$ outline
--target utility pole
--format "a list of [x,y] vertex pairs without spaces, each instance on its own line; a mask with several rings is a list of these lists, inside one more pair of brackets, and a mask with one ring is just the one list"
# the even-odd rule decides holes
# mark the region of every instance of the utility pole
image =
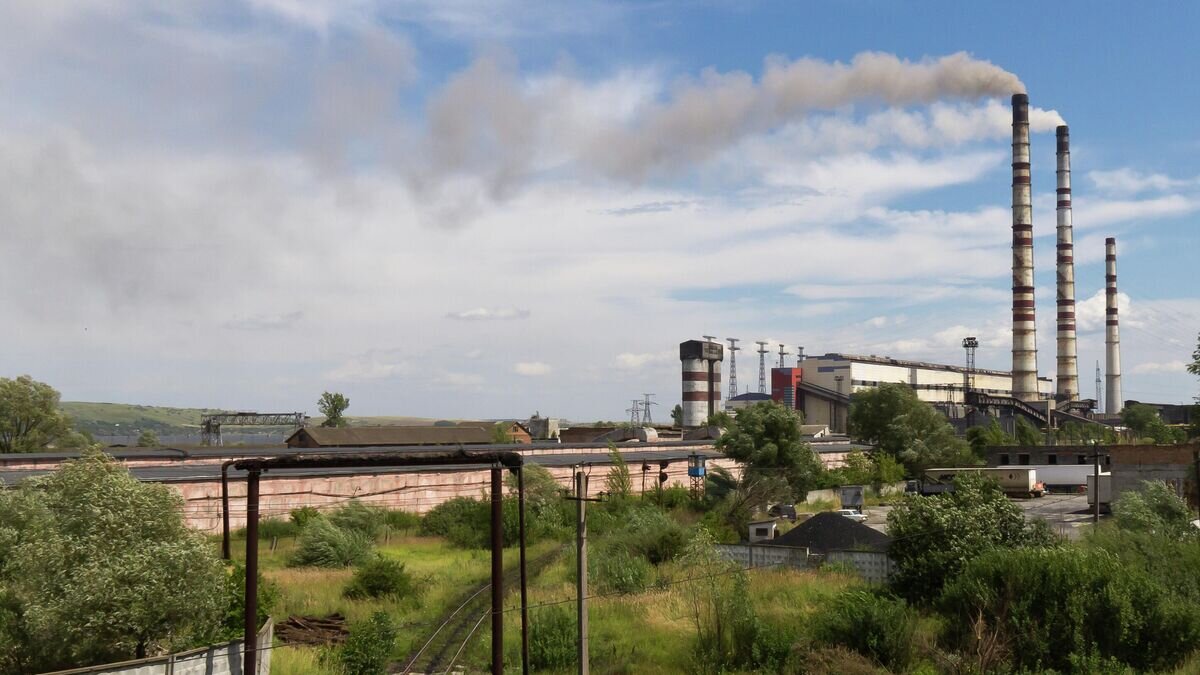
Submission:
[[736,354],[741,348],[736,346],[739,338],[725,338],[729,342],[730,362],[730,367],[728,389],[729,392],[727,398],[731,399],[738,395],[737,386],[736,363]]
[[582,466],[577,466],[575,474],[575,497],[566,497],[570,501],[575,501],[577,505],[577,609],[578,643],[577,647],[579,666],[578,671],[579,675],[589,675],[588,614],[586,599],[588,594],[587,563],[587,536],[585,502],[601,500],[587,497],[588,492],[588,477],[584,472]]
[[767,342],[763,341],[755,341],[759,346],[758,352],[759,356],[759,393],[766,393],[766,374],[765,355],[770,352],[766,348]]
[[1093,443],[1094,477],[1093,481],[1094,487],[1093,522],[1095,526],[1098,526],[1100,515],[1100,496],[1101,492],[1100,487],[1100,455],[1097,444]]
[[779,368],[785,368],[785,356],[790,355],[790,352],[785,351],[785,344],[779,344]]

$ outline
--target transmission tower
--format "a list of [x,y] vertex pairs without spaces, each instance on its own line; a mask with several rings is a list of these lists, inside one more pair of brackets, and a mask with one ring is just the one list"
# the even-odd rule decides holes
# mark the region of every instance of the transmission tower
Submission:
[[641,399],[633,399],[631,408],[625,411],[630,414],[630,420],[631,426],[635,427],[639,426],[641,414]]
[[642,422],[643,426],[648,426],[652,425],[651,406],[658,404],[650,399],[656,394],[650,393],[645,393],[643,402],[642,403]]
[[735,338],[725,338],[729,344],[730,358],[730,368],[728,388],[729,393],[727,398],[731,399],[737,396],[736,359],[736,352],[742,348],[735,346],[739,339]]
[[765,355],[770,351],[766,349],[767,341],[756,341],[756,344],[759,345],[758,353],[760,357],[759,364],[759,393],[766,393],[766,366]]
[[966,365],[965,382],[967,389],[973,389],[975,385],[976,351],[979,345],[977,338],[972,336],[963,339],[962,345],[966,353]]
[[785,368],[785,356],[790,355],[790,352],[785,351],[785,344],[779,344],[779,368]]

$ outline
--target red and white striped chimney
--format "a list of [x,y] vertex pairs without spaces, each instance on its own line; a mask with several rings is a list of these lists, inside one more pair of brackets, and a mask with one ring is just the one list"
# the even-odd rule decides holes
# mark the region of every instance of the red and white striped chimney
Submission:
[[1123,407],[1121,387],[1121,372],[1117,282],[1116,267],[1116,239],[1111,237],[1105,239],[1106,251],[1106,390],[1105,412],[1111,414],[1119,414]]
[[1057,398],[1062,401],[1077,401],[1080,395],[1077,365],[1074,268],[1073,263],[1073,235],[1070,148],[1069,130],[1065,124],[1056,128],[1057,150],[1057,367],[1056,389]]
[[1032,224],[1029,109],[1028,95],[1015,93],[1012,97],[1012,227],[1013,233],[1012,254],[1013,300],[1012,304],[1013,338],[1012,392],[1014,397],[1028,401],[1037,400],[1038,396]]

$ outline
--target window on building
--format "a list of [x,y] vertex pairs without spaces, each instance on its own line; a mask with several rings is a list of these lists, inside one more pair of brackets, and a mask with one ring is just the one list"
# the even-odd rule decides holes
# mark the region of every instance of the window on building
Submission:
[[1058,458],[1057,454],[1052,453],[1047,455],[1047,464],[1052,465],[1058,465]]
[[1018,454],[1018,465],[1030,465],[1030,455],[1026,453]]
[[755,536],[764,537],[768,536],[768,528],[764,527],[756,527],[755,530]]
[[1006,453],[1000,455],[999,460],[999,464],[1003,466],[1010,464],[1010,455]]

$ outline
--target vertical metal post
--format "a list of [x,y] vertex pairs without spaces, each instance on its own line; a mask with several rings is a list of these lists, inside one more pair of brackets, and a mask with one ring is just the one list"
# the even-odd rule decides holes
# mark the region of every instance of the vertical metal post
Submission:
[[491,633],[491,658],[493,675],[503,675],[503,597],[504,593],[503,576],[503,549],[502,468],[492,468],[491,473],[491,541],[492,547],[491,570],[491,596],[492,602]]
[[577,572],[578,576],[577,593],[578,655],[579,666],[578,671],[579,675],[589,675],[588,621],[588,614],[586,600],[588,591],[587,560],[586,501],[588,494],[588,480],[582,469],[578,469],[575,478],[577,513]]
[[222,558],[227,561],[231,559],[230,526],[229,503],[228,478],[228,468],[231,462],[223,462],[221,468],[221,494],[223,533],[222,544]]
[[1093,481],[1094,486],[1093,525],[1098,525],[1100,514],[1100,501],[1101,492],[1099,480],[1100,478],[1100,453],[1099,446],[1093,445],[1094,475]]
[[529,675],[529,641],[526,551],[526,530],[525,517],[526,513],[525,490],[523,466],[517,468],[518,491],[519,531],[519,558],[521,614],[521,637],[522,671],[523,675]]
[[256,675],[257,639],[257,596],[258,550],[259,490],[260,471],[251,469],[248,473],[247,488],[246,541],[244,617],[244,650],[243,671],[244,675]]
[[1195,484],[1197,505],[1198,514],[1200,512],[1200,448],[1194,451]]

